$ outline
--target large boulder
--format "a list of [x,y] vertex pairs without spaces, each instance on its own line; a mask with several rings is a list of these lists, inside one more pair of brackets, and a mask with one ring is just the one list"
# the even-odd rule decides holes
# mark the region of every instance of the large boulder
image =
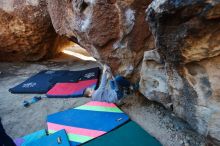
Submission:
[[77,42],[91,53],[97,60],[110,65],[114,73],[118,73],[126,76],[130,76],[136,71],[138,66],[142,60],[143,55],[144,51],[154,48],[154,44],[152,40],[152,36],[149,30],[148,24],[145,20],[145,11],[151,1],[152,0],[64,0],[47,0],[48,5],[48,9],[52,20],[53,25],[57,33],[61,35],[64,35]]
[[57,52],[56,47],[54,47],[54,43],[57,36],[53,28],[50,17],[47,11],[46,2],[43,0],[1,0],[0,3],[0,61],[36,61],[45,57],[49,57]]
[[[64,0],[46,0],[48,4],[48,10],[52,20],[53,25],[57,33],[68,37],[82,46],[98,60],[104,63],[109,64],[114,72],[126,76],[130,76],[138,71],[141,66],[140,77],[140,92],[149,99],[162,103],[166,107],[172,110],[180,117],[184,119],[196,130],[200,133],[214,140],[218,143],[220,129],[219,120],[220,116],[218,82],[220,75],[218,76],[220,51],[220,14],[219,9],[220,5],[218,0],[211,0],[207,1],[199,0],[192,1],[168,0],[154,0],[151,4],[151,0]],[[144,21],[145,15],[145,9],[147,9],[147,21]],[[151,33],[152,32],[155,40],[153,40]],[[136,73],[134,77],[138,77]],[[149,30],[150,25],[151,32]]]
[[141,68],[140,77],[140,83],[139,81],[140,86],[139,91],[146,97],[150,100],[156,101],[163,104],[165,107],[170,108],[171,104],[171,99],[169,95],[168,86],[168,82],[167,84],[168,77],[166,72],[166,68],[164,63],[157,50],[152,50],[150,51],[146,51],[144,54],[144,56]]
[[156,50],[145,52],[144,60],[142,65],[140,86],[140,90],[144,95],[150,99],[161,103],[168,108],[172,109],[177,115],[185,120],[196,130],[200,133],[208,137],[219,144],[220,140],[220,86],[220,1],[216,0],[205,1],[201,0],[190,1],[168,0],[154,0],[147,9],[147,21],[149,22],[150,28],[154,36],[156,45]]

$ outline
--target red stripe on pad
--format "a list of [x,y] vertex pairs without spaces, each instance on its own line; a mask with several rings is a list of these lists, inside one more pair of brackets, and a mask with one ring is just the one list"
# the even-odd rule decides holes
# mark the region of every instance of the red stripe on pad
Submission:
[[94,80],[89,80],[81,81],[74,83],[56,83],[54,87],[47,92],[48,95],[70,95],[75,93],[79,91],[87,88],[93,85],[96,85],[98,80],[96,79],[92,79]]
[[47,125],[48,125],[48,129],[51,130],[58,131],[64,129],[65,129],[67,133],[80,135],[87,136],[94,138],[102,135],[106,133],[106,132],[103,131],[93,130],[80,128],[67,126],[56,124],[48,122]]
[[90,101],[92,102],[88,102],[88,103],[84,105],[91,106],[96,106],[109,107],[118,107],[116,105],[112,103],[102,102],[94,101]]

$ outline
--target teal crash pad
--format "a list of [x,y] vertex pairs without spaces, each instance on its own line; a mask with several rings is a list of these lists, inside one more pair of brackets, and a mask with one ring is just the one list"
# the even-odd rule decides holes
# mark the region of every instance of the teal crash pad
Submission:
[[162,146],[158,140],[157,140],[145,131],[138,125],[135,122],[131,121],[124,125],[100,137],[83,144],[83,146]]
[[44,129],[40,130],[25,136],[24,137],[15,139],[14,141],[16,145],[17,146],[25,146],[29,143],[36,140],[41,138],[45,136],[46,136],[46,131],[47,130]]
[[42,138],[27,144],[26,146],[70,146],[67,135],[65,131],[66,130],[61,130],[51,135],[42,137]]

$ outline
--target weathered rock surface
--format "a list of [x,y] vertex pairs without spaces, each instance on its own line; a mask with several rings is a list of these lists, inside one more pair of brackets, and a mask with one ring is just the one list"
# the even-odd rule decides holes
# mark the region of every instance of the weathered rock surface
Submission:
[[56,47],[54,47],[55,38],[57,36],[53,28],[49,15],[47,11],[46,2],[43,0],[1,0],[0,3],[0,61],[35,61],[41,59],[46,56],[51,56],[57,52]]
[[190,1],[168,0],[154,0],[148,8],[147,11],[147,21],[149,22],[150,28],[154,36],[157,50],[145,52],[141,75],[142,76],[140,84],[141,86],[140,91],[149,99],[157,101],[170,108],[180,117],[184,119],[196,130],[200,133],[208,137],[217,144],[220,144],[220,94],[219,90],[220,84],[220,11],[220,1],[216,0],[205,1],[201,0]]
[[141,79],[140,80],[140,89],[139,87],[140,92],[151,100],[156,101],[162,103],[165,107],[169,108],[171,101],[171,100],[168,93],[168,86],[167,82],[168,78],[166,73],[166,69],[164,63],[160,57],[159,52],[158,54],[157,50],[153,50],[149,51],[146,51],[144,55],[143,61],[140,74]]
[[64,1],[56,0],[47,0],[48,4],[48,8],[52,21],[54,27],[57,33],[64,35],[77,41],[86,49],[97,59],[103,63],[108,63],[111,67],[113,72],[122,74],[128,76],[132,74],[136,70],[142,59],[144,51],[154,48],[154,44],[152,40],[152,36],[147,23],[144,19],[145,19],[145,11],[151,1],[151,0],[80,0],[68,0]]
[[204,0],[191,1],[187,1],[169,0],[161,1],[155,0],[148,9],[148,21],[150,21],[151,29],[155,37],[156,41],[157,47],[160,47],[160,51],[167,60],[178,64],[181,63],[186,63],[194,61],[199,61],[206,58],[216,56],[220,54],[220,24],[219,20],[220,18],[220,14],[219,9],[220,5],[218,0],[202,1]]

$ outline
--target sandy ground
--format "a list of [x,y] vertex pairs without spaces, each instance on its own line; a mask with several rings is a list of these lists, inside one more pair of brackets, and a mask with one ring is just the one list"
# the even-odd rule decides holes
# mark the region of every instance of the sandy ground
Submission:
[[[32,105],[28,108],[23,108],[22,103],[24,100],[32,98],[35,95],[25,94],[11,94],[8,89],[18,84],[26,79],[32,75],[42,70],[47,69],[63,69],[76,70],[94,67],[99,65],[93,62],[85,62],[77,60],[65,59],[60,58],[52,61],[49,61],[36,64],[24,63],[0,63],[0,116],[7,133],[13,138],[21,137],[27,134],[41,129],[46,128],[46,119],[47,115],[61,111],[78,106],[90,101],[90,99],[86,98],[53,99],[44,98],[40,101]],[[119,106],[135,121],[140,124],[143,128],[159,140],[163,145],[168,146],[200,146],[204,145],[205,139],[200,135],[195,132],[184,122],[175,116],[170,112],[166,110],[160,105],[150,101],[141,96],[133,95],[120,102]]]

